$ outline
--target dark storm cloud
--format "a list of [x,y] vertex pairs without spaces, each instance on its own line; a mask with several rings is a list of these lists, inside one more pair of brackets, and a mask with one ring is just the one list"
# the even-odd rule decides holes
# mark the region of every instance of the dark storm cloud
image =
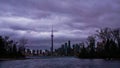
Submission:
[[50,47],[50,42],[51,26],[53,25],[54,28],[55,42],[56,47],[68,40],[72,40],[74,42],[72,43],[79,42],[84,39],[88,36],[95,33],[95,31],[99,29],[99,28],[108,27],[116,28],[120,26],[119,21],[120,23],[120,1],[118,0],[91,0],[93,1],[89,0],[18,0],[0,0],[0,34],[3,35],[7,35],[15,39],[15,38],[19,39],[23,37],[27,38],[29,40],[28,42],[28,46],[40,46],[44,48],[45,47]]

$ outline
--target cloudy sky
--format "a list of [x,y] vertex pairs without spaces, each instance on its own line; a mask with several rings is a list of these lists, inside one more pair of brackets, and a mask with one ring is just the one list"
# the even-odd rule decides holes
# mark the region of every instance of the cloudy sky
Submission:
[[14,39],[19,39],[24,38],[28,39],[28,43],[27,46],[39,46],[39,47],[44,49],[46,48],[50,48],[50,40],[51,28],[53,24],[54,32],[54,40],[55,47],[59,47],[60,45],[68,40],[70,40],[73,42],[71,43],[79,42],[82,40],[83,40],[89,36],[90,35],[96,33],[94,32],[100,28],[109,27],[115,28],[120,27],[120,0],[0,0],[0,35],[5,35],[9,36]]

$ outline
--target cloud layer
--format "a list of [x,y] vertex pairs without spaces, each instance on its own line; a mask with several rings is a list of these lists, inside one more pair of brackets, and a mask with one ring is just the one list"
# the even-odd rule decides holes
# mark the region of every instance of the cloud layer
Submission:
[[93,1],[89,0],[18,0],[20,1],[14,0],[0,0],[0,35],[7,35],[15,39],[19,39],[23,37],[24,37],[29,40],[28,42],[28,46],[38,46],[42,48],[49,48],[50,46],[50,41],[51,27],[53,24],[54,30],[54,39],[55,47],[59,47],[61,43],[62,43],[68,40],[72,40],[73,43],[78,42],[79,42],[84,39],[88,36],[92,34],[94,34],[97,29],[107,27],[116,28],[120,26],[120,1],[118,0],[91,0]]

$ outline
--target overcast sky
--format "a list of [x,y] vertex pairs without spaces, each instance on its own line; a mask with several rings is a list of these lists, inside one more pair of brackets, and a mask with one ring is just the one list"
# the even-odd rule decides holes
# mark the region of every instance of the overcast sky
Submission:
[[115,28],[120,27],[120,0],[0,0],[0,35],[5,35],[9,36],[14,39],[18,39],[17,40],[24,37],[24,38],[28,39],[28,43],[27,46],[38,46],[44,49],[50,47],[50,43],[51,25],[53,25],[54,31],[54,40],[55,47],[59,47],[60,45],[68,40],[71,40],[73,43],[78,42],[85,39],[86,38],[90,35],[96,33],[94,32],[100,28],[109,27]]

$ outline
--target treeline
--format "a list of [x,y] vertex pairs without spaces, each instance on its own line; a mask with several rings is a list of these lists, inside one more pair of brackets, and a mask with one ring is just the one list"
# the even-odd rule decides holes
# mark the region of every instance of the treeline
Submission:
[[[83,43],[80,45],[82,47],[80,49],[82,50],[80,51],[78,56],[81,58],[120,58],[120,29],[119,28],[115,29],[107,28],[102,29],[98,30],[96,34],[92,36],[89,36],[87,40],[87,42]],[[88,46],[85,46],[86,45]]]
[[104,28],[99,30],[98,31],[97,29],[96,34],[93,35],[88,37],[86,41],[84,42],[79,43],[71,45],[71,42],[69,41],[62,45],[60,48],[56,49],[55,50],[55,54],[58,56],[78,56],[80,58],[120,58],[120,30],[119,28],[115,29],[108,28]]
[[24,58],[25,57],[24,54],[25,49],[24,46],[21,45],[21,43],[16,42],[8,38],[10,37],[6,36],[4,37],[0,36],[0,58]]

